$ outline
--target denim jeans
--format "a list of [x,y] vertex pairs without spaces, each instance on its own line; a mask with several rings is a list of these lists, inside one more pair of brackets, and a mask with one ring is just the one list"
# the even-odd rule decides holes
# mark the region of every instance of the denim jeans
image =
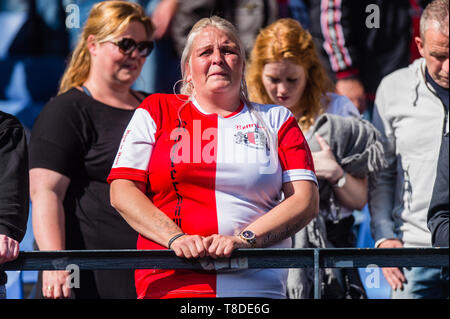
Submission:
[[415,267],[411,268],[403,268],[403,272],[407,281],[403,286],[403,290],[392,291],[391,295],[392,299],[447,299],[449,296],[449,275],[448,268],[442,267],[435,268],[425,267]]
[[2,299],[6,299],[6,286],[4,285],[0,285],[0,300]]

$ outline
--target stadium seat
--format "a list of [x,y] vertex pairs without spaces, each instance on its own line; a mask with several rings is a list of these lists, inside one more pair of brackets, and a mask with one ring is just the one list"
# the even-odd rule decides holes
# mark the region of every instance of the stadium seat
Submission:
[[8,279],[6,286],[7,295],[7,299],[23,299],[23,287],[21,277],[21,271],[6,271],[6,272]]
[[[384,277],[380,268],[372,267],[374,268],[359,268],[358,270],[363,284],[369,299],[390,299],[390,292],[391,288]],[[373,248],[375,243],[371,235],[370,226],[370,213],[367,205],[366,205],[359,216],[359,224],[357,236],[357,248]]]

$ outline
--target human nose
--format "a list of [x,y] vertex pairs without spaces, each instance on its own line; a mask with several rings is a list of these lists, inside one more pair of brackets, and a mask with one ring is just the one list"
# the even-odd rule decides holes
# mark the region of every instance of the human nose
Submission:
[[215,49],[212,54],[212,62],[216,64],[222,64],[223,62],[223,57],[221,52],[219,51],[221,50]]
[[442,68],[447,75],[449,74],[449,58],[447,58],[443,63]]
[[285,82],[280,82],[277,89],[279,94],[284,95],[288,93],[288,87]]
[[137,46],[129,53],[129,56],[134,59],[136,59],[140,57],[140,52]]

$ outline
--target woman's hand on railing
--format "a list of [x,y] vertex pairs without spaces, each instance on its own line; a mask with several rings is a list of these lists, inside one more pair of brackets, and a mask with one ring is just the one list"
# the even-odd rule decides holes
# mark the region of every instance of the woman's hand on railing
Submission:
[[44,298],[53,299],[59,299],[70,298],[71,294],[71,288],[69,288],[68,283],[69,272],[65,270],[60,271],[43,271],[42,278],[42,293]]
[[229,258],[234,250],[238,248],[250,248],[249,244],[236,236],[229,236],[214,234],[207,237],[196,235],[184,235],[176,239],[171,246],[177,256],[187,258],[200,258],[208,256],[215,259],[218,258]]
[[170,248],[174,250],[175,254],[179,257],[190,258],[201,258],[207,256],[207,247],[204,245],[203,236],[195,235],[190,235],[186,234],[178,238],[172,243]]
[[209,256],[215,259],[218,258],[229,258],[234,250],[238,248],[250,248],[249,244],[237,236],[229,236],[214,234],[209,236],[204,239],[204,244],[208,250],[208,256]]

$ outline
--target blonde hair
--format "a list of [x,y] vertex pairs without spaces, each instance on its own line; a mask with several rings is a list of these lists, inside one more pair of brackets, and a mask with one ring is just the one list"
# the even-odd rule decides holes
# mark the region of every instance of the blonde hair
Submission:
[[[224,32],[237,45],[239,54],[239,55],[245,64],[245,48],[234,25],[228,21],[218,16],[212,16],[212,17],[200,19],[192,28],[187,37],[187,41],[182,53],[181,60],[182,85],[179,92],[189,96],[189,98],[179,109],[177,114],[181,123],[181,111],[184,107],[191,99],[195,89],[190,82],[187,82],[186,65],[190,65],[190,61],[192,53],[192,46],[197,35],[203,30],[208,27],[213,27]],[[269,141],[269,145],[276,145],[268,127],[264,120],[259,113],[259,109],[253,105],[248,97],[248,92],[243,70],[240,88],[240,99],[246,104],[251,115],[256,118],[256,122],[260,125]]]
[[262,82],[262,76],[264,65],[268,63],[278,62],[287,59],[305,68],[306,84],[303,95],[297,103],[293,106],[294,110],[302,110],[302,116],[297,120],[302,130],[307,130],[313,125],[316,117],[324,112],[323,102],[327,104],[329,100],[326,93],[332,89],[332,83],[328,77],[319,59],[311,34],[303,28],[298,21],[288,18],[284,18],[278,20],[260,31],[256,39],[255,44],[251,53],[247,76],[247,80],[250,99],[255,102],[269,104],[274,102],[270,98]]
[[149,17],[147,17],[142,7],[137,4],[125,1],[104,1],[94,5],[91,10],[82,32],[79,38],[76,46],[71,56],[67,67],[61,79],[58,94],[61,94],[73,87],[81,85],[87,80],[90,70],[91,59],[87,44],[88,35],[94,35],[97,43],[105,42],[110,40],[124,32],[131,22],[136,21],[142,23],[150,40],[154,30],[153,26]]
[[[237,45],[240,57],[245,63],[245,48],[234,25],[228,21],[218,16],[212,16],[212,17],[200,19],[192,28],[187,37],[186,44],[183,50],[180,63],[183,83],[180,90],[181,94],[191,95],[193,92],[193,87],[186,81],[186,65],[190,65],[190,60],[192,53],[192,49],[193,43],[197,35],[207,27],[213,27],[224,32]],[[248,100],[248,95],[244,77],[243,76],[241,86],[241,97],[246,103]]]

